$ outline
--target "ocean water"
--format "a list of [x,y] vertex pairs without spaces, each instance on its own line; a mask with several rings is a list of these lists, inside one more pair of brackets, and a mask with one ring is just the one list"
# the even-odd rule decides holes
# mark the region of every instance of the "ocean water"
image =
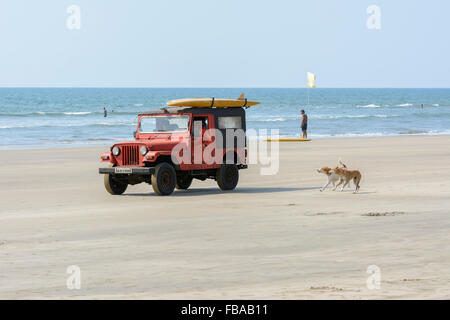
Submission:
[[[110,144],[117,141],[133,139],[138,113],[163,107],[167,100],[188,97],[200,97],[237,98],[243,91],[249,99],[260,101],[261,105],[247,109],[247,127],[255,129],[278,129],[282,137],[300,137],[300,110],[305,109],[309,117],[308,131],[311,138],[388,136],[403,135],[450,135],[450,89],[309,89],[309,105],[307,105],[307,89],[252,89],[144,88],[0,88],[0,149],[7,149],[64,146],[97,145]],[[109,111],[108,118],[103,118],[103,106]]]

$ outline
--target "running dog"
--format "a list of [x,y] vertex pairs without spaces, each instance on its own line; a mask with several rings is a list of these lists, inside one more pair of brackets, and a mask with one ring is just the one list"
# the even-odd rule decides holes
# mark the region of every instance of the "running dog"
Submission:
[[[328,180],[326,184],[320,189],[321,193],[323,191],[332,183],[335,188],[333,190],[337,189],[336,188],[336,182],[341,181],[342,181],[342,178],[337,174],[332,170],[334,170],[340,168],[338,167],[330,168],[326,166],[323,167],[316,170],[318,171],[316,172],[325,174],[328,178]],[[340,159],[338,163],[342,166],[341,169],[346,169],[347,167]]]
[[355,185],[355,189],[354,193],[358,192],[360,188],[360,183],[362,176],[359,170],[349,170],[345,168],[333,168],[333,169],[329,171],[335,174],[341,178],[340,182],[335,186],[333,190],[337,190],[336,189],[339,185],[343,184],[340,191],[342,192],[345,186],[347,186],[351,180]]

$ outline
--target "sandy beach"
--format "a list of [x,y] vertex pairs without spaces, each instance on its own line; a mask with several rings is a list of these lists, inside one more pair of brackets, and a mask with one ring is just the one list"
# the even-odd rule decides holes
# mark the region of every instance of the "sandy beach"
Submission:
[[[158,197],[148,184],[131,186],[123,196],[112,196],[104,190],[103,177],[98,174],[100,154],[109,147],[96,147],[1,151],[0,174],[0,298],[9,299],[229,299],[401,299],[450,299],[450,136],[407,136],[402,137],[314,140],[308,143],[286,143],[280,145],[280,172],[273,176],[261,176],[258,164],[242,171],[238,188],[231,192],[221,192],[214,181],[195,181],[189,191],[177,191],[169,197]],[[314,170],[324,165],[334,166],[340,156],[350,168],[360,169],[363,175],[360,195],[347,188],[346,192],[318,191],[327,179]],[[81,268],[81,290],[68,290],[66,268],[75,264]],[[367,288],[367,267],[377,265],[381,272],[381,289]]]

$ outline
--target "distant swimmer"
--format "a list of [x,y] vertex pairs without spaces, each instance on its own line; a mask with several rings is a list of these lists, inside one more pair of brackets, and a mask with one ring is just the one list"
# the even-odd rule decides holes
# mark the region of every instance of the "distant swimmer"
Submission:
[[303,139],[307,139],[307,127],[308,117],[303,109],[302,111],[301,109],[302,120],[301,118],[301,123],[302,137]]
[[107,111],[105,107],[104,106],[103,114],[104,112],[104,117],[107,117]]

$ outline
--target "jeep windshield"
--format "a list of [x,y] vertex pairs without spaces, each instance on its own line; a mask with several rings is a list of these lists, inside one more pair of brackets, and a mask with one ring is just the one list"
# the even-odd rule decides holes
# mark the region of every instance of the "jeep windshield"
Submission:
[[139,133],[150,133],[173,132],[187,132],[189,124],[189,115],[167,115],[162,116],[142,116],[139,125]]

